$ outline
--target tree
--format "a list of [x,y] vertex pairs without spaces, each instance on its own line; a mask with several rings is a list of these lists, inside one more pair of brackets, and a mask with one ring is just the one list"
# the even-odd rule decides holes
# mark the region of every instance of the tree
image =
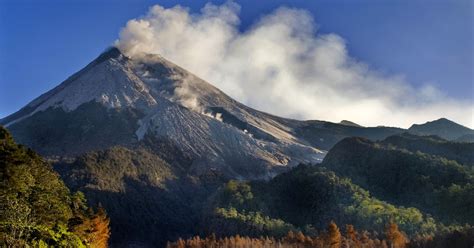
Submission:
[[300,231],[298,232],[297,233],[295,237],[297,242],[302,243],[304,243],[306,239],[305,235]]
[[53,169],[51,165],[33,151],[15,143],[10,134],[0,126],[0,247],[83,247],[87,245],[95,247],[106,247],[110,234],[109,227],[109,221],[104,211],[99,209],[97,214],[90,213],[83,194],[79,192],[72,194],[58,175]]
[[346,225],[346,237],[348,241],[349,245],[349,247],[357,248],[360,247],[360,242],[357,237],[357,233],[354,227],[355,226],[348,224],[350,225]]
[[108,247],[108,241],[110,236],[110,232],[109,225],[110,221],[106,214],[105,210],[101,207],[99,207],[98,211],[95,215],[92,220],[92,231],[91,236],[90,243],[91,247],[104,248]]
[[387,241],[390,248],[402,248],[406,247],[407,239],[403,233],[399,231],[398,226],[398,225],[393,222],[390,222],[387,227],[386,234]]
[[328,227],[328,241],[331,248],[337,248],[341,247],[341,234],[338,227],[337,226],[334,221],[331,221]]

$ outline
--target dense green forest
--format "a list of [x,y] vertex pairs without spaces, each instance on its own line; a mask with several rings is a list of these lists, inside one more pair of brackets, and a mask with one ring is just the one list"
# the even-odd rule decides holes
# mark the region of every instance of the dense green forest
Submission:
[[353,224],[359,228],[371,230],[383,230],[385,224],[392,220],[396,222],[400,227],[410,234],[432,234],[436,231],[438,224],[434,219],[424,214],[415,208],[398,207],[370,196],[369,192],[352,183],[349,179],[339,177],[334,173],[323,168],[314,166],[301,165],[291,171],[279,175],[267,182],[263,181],[248,182],[230,181],[222,187],[212,199],[210,204],[214,210],[213,214],[206,219],[209,231],[217,230],[216,235],[224,235],[230,233],[238,233],[242,235],[257,236],[261,235],[282,236],[289,231],[301,231],[310,234],[324,227],[333,219],[336,223]]
[[[147,137],[134,147],[114,147],[105,150],[86,153],[71,160],[61,160],[52,166],[34,152],[14,142],[9,133],[3,127],[0,131],[1,191],[1,246],[20,247],[33,246],[104,247],[108,245],[111,232],[110,245],[123,245],[183,247],[472,247],[474,243],[473,216],[474,202],[474,177],[470,154],[473,144],[449,142],[437,137],[422,137],[409,134],[395,135],[378,143],[361,138],[346,138],[333,147],[320,165],[300,165],[269,180],[242,181],[228,178],[215,170],[194,172],[190,158],[169,142]],[[104,206],[95,211],[86,204],[86,198],[91,206]]]
[[[321,165],[341,176],[349,178],[356,184],[371,192],[374,196],[382,200],[407,207],[415,207],[431,215],[448,224],[474,224],[474,168],[468,159],[473,154],[472,143],[459,143],[449,142],[436,138],[421,137],[415,140],[411,135],[409,143],[406,136],[388,137],[384,142],[377,143],[363,138],[347,138],[337,144],[327,155]],[[458,158],[457,154],[462,154],[462,159]],[[447,158],[457,158],[453,161]]]
[[[208,214],[203,222],[203,229],[220,237],[238,234],[251,237],[268,236],[281,238],[290,231],[299,232],[314,237],[332,220],[339,225],[349,224],[363,230],[380,233],[389,221],[400,227],[410,240],[412,247],[439,247],[434,244],[458,240],[466,240],[473,244],[474,236],[472,230],[474,211],[474,178],[473,168],[470,162],[472,143],[462,143],[450,142],[437,137],[417,136],[409,134],[401,134],[376,142],[361,138],[347,138],[338,143],[328,154],[321,165],[301,165],[268,181],[230,181],[220,188],[210,199],[206,210]],[[461,245],[452,247],[470,247]]]
[[112,229],[111,244],[135,244],[159,246],[164,246],[167,240],[174,240],[181,236],[189,236],[198,233],[199,217],[205,201],[226,180],[218,174],[211,171],[197,175],[188,174],[190,163],[187,155],[182,153],[171,144],[163,140],[157,141],[149,137],[142,140],[142,144],[133,148],[115,147],[102,151],[91,152],[80,156],[71,163],[59,163],[54,166],[70,188],[84,192],[90,203],[95,204],[101,203],[112,220],[110,224]]
[[443,157],[449,160],[453,160],[461,164],[473,166],[474,164],[474,143],[449,141],[433,135],[429,136],[420,136],[407,133],[403,133],[401,134],[388,137],[382,141],[380,143],[401,149],[405,149],[412,152],[421,151],[419,152]]
[[100,208],[95,212],[86,203],[85,195],[80,192],[71,193],[57,173],[53,171],[52,167],[33,151],[15,143],[10,135],[4,128],[0,127],[0,235],[0,247],[7,247],[107,247],[109,236],[109,220],[105,213],[104,209]]

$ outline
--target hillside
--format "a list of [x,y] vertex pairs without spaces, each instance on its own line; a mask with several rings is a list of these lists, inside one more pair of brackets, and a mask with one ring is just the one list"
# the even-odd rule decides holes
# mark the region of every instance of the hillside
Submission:
[[11,136],[4,128],[0,126],[0,232],[0,247],[26,247],[30,246],[39,247],[54,246],[83,247],[87,246],[98,247],[107,247],[109,235],[108,220],[102,208],[96,213],[87,205],[83,193],[77,192],[72,194],[49,164],[34,152],[14,142]]
[[246,182],[231,181],[224,185],[211,200],[211,205],[215,213],[204,223],[209,232],[214,232],[218,235],[228,235],[236,233],[253,236],[268,235],[281,237],[289,231],[302,231],[310,234],[318,230],[324,229],[329,222],[334,221],[339,225],[352,224],[357,228],[375,231],[383,230],[386,224],[394,219],[400,227],[411,235],[418,234],[431,234],[435,232],[437,224],[435,220],[427,216],[415,208],[408,208],[396,206],[372,197],[370,193],[347,179],[339,177],[332,172],[320,167],[301,165],[290,171],[282,174],[267,182],[260,181]]
[[153,244],[161,246],[167,241],[176,239],[180,236],[188,236],[199,232],[198,225],[204,201],[226,180],[224,176],[216,171],[209,171],[198,176],[187,173],[191,162],[188,155],[181,153],[170,143],[158,142],[152,137],[146,137],[141,143],[132,149],[118,146],[101,151],[87,153],[68,163],[64,162],[58,163],[54,166],[71,189],[82,191],[93,205],[100,202],[110,216],[112,233],[111,240],[111,246],[122,246],[135,245],[149,247]]
[[436,120],[427,122],[423,124],[415,124],[411,126],[408,130],[414,134],[423,135],[436,135],[442,138],[450,140],[455,140],[463,137],[467,137],[466,135],[474,135],[474,130],[471,129],[444,118]]
[[412,152],[420,151],[420,152],[438,156],[453,160],[461,164],[474,165],[474,143],[470,143],[455,141],[450,141],[434,136],[420,136],[407,133],[403,133],[403,134],[391,136],[380,142],[388,146],[392,145],[400,149],[405,149]]
[[[338,225],[353,224],[356,228],[380,232],[392,218],[409,235],[434,233],[448,226],[454,227],[466,223],[472,224],[472,148],[472,143],[456,143],[433,136],[419,137],[405,129],[393,127],[363,127],[349,121],[338,123],[315,120],[304,121],[282,118],[253,109],[236,101],[209,83],[158,55],[143,54],[135,58],[129,58],[116,48],[111,48],[56,87],[35,99],[17,112],[1,120],[19,143],[36,151],[54,164],[54,168],[71,190],[84,192],[84,196],[93,206],[102,205],[111,218],[111,244],[115,246],[154,246],[196,234],[209,235],[213,232],[223,235],[271,235],[282,237],[289,230],[302,231],[309,234],[335,220]],[[64,193],[59,193],[64,199],[62,206],[67,210],[71,197],[56,175],[46,177]],[[442,121],[442,130],[455,133],[456,139],[465,139],[457,135],[468,131],[449,121]],[[416,129],[431,134],[438,134],[437,121],[431,129]],[[69,215],[58,219],[61,223],[71,219]],[[32,154],[31,150],[21,147],[22,153]],[[24,178],[38,177],[25,172]]]
[[[324,159],[321,165],[333,171],[338,175],[350,178],[353,182],[368,190],[377,198],[399,205],[410,207],[415,207],[440,219],[447,223],[474,224],[472,205],[474,207],[474,171],[471,165],[458,162],[449,158],[461,161],[470,161],[471,144],[449,142],[436,138],[401,135],[388,138],[380,143],[361,138],[347,138],[335,145]],[[466,152],[465,156],[456,154],[456,150],[462,153]]]
[[405,132],[406,130],[400,128],[388,127],[363,127],[356,125],[340,124],[323,121],[305,121],[295,129],[295,132],[302,137],[312,145],[316,147],[320,147],[325,150],[329,150],[336,144],[343,139],[349,137],[364,137],[375,141],[383,139],[389,136]]
[[467,134],[463,135],[457,138],[455,141],[459,142],[463,142],[474,143],[474,134]]

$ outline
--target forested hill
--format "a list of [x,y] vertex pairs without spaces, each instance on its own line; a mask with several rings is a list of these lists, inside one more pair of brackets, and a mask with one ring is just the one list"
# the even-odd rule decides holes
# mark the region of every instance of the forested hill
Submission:
[[7,247],[107,247],[109,235],[109,221],[103,209],[99,209],[96,213],[86,203],[84,195],[79,192],[71,193],[57,173],[53,171],[52,167],[33,151],[15,143],[11,136],[4,128],[0,126],[0,231],[0,247]]
[[[267,181],[261,180],[246,181],[230,180],[215,170],[198,175],[187,172],[191,162],[186,154],[177,152],[173,145],[146,138],[147,145],[139,146],[132,150],[122,147],[115,147],[102,151],[85,154],[69,164],[57,164],[56,167],[68,185],[75,190],[82,189],[94,205],[102,202],[112,217],[113,244],[118,246],[137,245],[148,247],[164,246],[168,240],[171,247],[203,247],[208,244],[230,247],[236,244],[284,244],[290,247],[323,247],[328,242],[341,246],[353,242],[374,248],[397,243],[404,247],[435,247],[440,244],[461,244],[453,247],[470,247],[474,242],[472,237],[473,211],[473,169],[465,152],[470,150],[470,144],[449,142],[436,137],[422,137],[402,134],[377,143],[363,138],[347,138],[338,143],[329,153],[322,164],[300,165]],[[3,246],[13,245],[86,247],[106,247],[110,233],[108,219],[102,209],[95,213],[86,203],[83,193],[71,193],[50,165],[32,151],[16,144],[6,129],[0,128],[0,143],[2,214],[0,234]],[[209,236],[202,239],[193,235]],[[179,156],[183,161],[174,161]]]
[[400,149],[405,149],[412,152],[416,152],[419,151],[423,153],[434,155],[458,162],[459,163],[467,165],[474,165],[474,143],[449,141],[434,135],[426,136],[420,136],[407,133],[401,133],[403,134],[390,136],[381,142],[382,144],[394,146]]
[[219,190],[215,197],[210,202],[214,211],[204,226],[219,236],[235,233],[252,236],[269,235],[279,237],[283,236],[289,231],[301,231],[307,234],[315,234],[318,230],[325,229],[329,222],[334,221],[339,225],[353,224],[356,228],[380,232],[384,230],[386,224],[393,220],[411,237],[420,234],[429,235],[434,234],[439,223],[434,219],[415,208],[408,208],[394,205],[371,196],[370,192],[353,183],[349,179],[338,176],[333,172],[319,166],[301,165],[286,173],[282,174],[267,182],[263,181],[245,182],[231,181]]
[[338,143],[328,154],[321,165],[341,176],[350,178],[352,182],[371,192],[376,197],[382,200],[407,207],[415,207],[441,220],[445,223],[474,224],[474,170],[472,164],[472,157],[474,152],[472,143],[463,143],[449,142],[438,137],[423,137],[405,134],[390,137],[381,142],[375,142],[362,138],[347,138]]

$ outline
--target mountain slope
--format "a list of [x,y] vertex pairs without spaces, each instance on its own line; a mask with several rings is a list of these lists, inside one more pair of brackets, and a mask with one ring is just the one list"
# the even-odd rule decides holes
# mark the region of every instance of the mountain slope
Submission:
[[33,151],[15,143],[12,136],[0,125],[0,247],[106,247],[109,236],[108,220],[101,209],[97,214],[86,204],[84,196],[81,192],[71,193],[59,176],[46,161]]
[[404,134],[389,136],[380,143],[390,146],[395,146],[400,149],[405,149],[412,152],[421,152],[446,158],[450,160],[453,160],[461,164],[470,165],[474,165],[474,143],[450,141],[440,138],[437,136],[420,136],[407,133],[402,133]]
[[210,208],[214,208],[213,214],[207,218],[203,229],[207,229],[209,233],[215,232],[219,235],[232,235],[236,233],[253,236],[283,236],[290,230],[294,231],[301,230],[308,233],[323,229],[327,223],[333,220],[340,225],[349,223],[359,228],[370,230],[383,230],[386,223],[393,219],[407,232],[411,235],[417,234],[428,234],[434,232],[436,227],[435,220],[414,208],[407,208],[390,204],[374,197],[367,191],[345,178],[339,177],[334,173],[318,166],[299,165],[291,170],[281,174],[269,181],[263,181],[243,182],[231,181],[224,185],[210,201]]
[[405,130],[400,128],[388,127],[363,127],[351,125],[334,123],[322,121],[306,121],[300,124],[295,130],[298,136],[302,137],[315,147],[320,147],[321,149],[328,150],[332,148],[338,142],[347,137],[364,137],[375,141],[383,139],[391,135],[403,133]]
[[474,134],[467,134],[463,135],[457,138],[455,141],[460,142],[470,143],[474,143]]
[[444,118],[436,120],[424,123],[425,124],[415,124],[411,126],[408,130],[414,134],[423,135],[436,135],[442,138],[450,140],[454,140],[466,135],[474,135],[474,130],[466,127]]
[[[446,223],[467,223],[472,225],[474,223],[473,200],[474,172],[471,165],[456,162],[447,158],[454,158],[465,162],[464,156],[462,159],[447,146],[443,144],[427,144],[421,153],[416,146],[427,142],[425,137],[418,137],[411,135],[409,145],[406,150],[400,140],[405,138],[390,137],[380,143],[361,138],[346,138],[333,147],[329,152],[321,165],[335,172],[340,176],[349,178],[356,184],[368,190],[377,198],[398,205],[415,207],[438,218]],[[463,143],[451,143],[455,149],[466,153],[473,150],[471,144]]]
[[[199,212],[201,208],[200,204],[216,186],[211,176],[192,177],[185,174],[185,169],[163,159],[167,155],[187,157],[183,154],[165,154],[166,147],[156,147],[160,153],[143,146],[131,150],[126,148],[117,146],[101,151],[88,153],[80,156],[72,163],[56,164],[55,168],[61,175],[70,188],[84,192],[91,204],[101,204],[106,210],[111,219],[111,226],[112,230],[111,245],[121,247],[137,246],[142,247],[163,247],[167,240],[177,239],[179,235],[186,236],[199,232],[196,228]],[[221,183],[217,174],[214,181]],[[186,164],[185,160],[180,163]]]

